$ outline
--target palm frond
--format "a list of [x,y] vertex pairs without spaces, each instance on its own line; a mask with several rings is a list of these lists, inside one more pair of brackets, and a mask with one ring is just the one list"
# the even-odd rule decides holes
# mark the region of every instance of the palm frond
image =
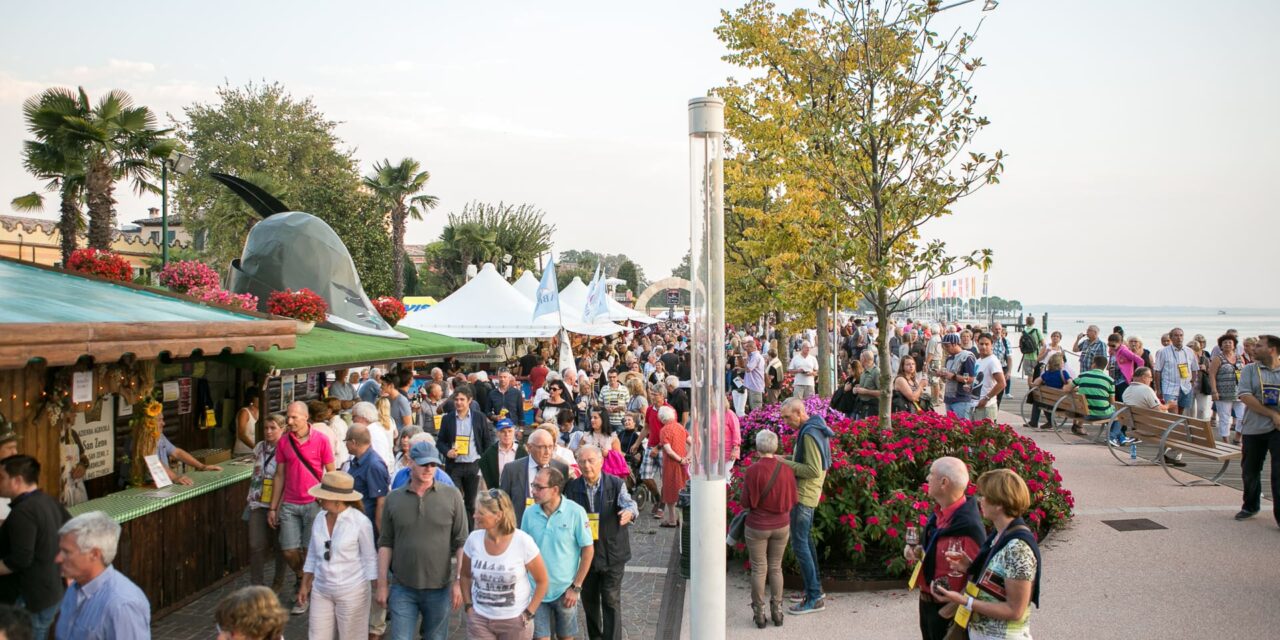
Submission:
[[17,211],[27,212],[40,211],[44,209],[44,195],[34,191],[28,194],[11,199],[11,206]]

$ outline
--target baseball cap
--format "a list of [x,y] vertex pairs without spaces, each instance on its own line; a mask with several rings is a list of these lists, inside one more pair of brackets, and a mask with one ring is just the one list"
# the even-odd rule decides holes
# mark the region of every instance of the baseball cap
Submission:
[[497,430],[513,429],[514,425],[512,421],[506,418],[503,418],[496,421],[495,426],[496,431]]
[[942,337],[942,344],[961,344],[961,338],[959,334],[955,333],[948,333]]
[[417,464],[421,466],[429,464],[434,464],[438,466],[442,466],[442,462],[440,458],[438,450],[434,443],[428,442],[419,442],[412,446],[410,452],[410,458]]

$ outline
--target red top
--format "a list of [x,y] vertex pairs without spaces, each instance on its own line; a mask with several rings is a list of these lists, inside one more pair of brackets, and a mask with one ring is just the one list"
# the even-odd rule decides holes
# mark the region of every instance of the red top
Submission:
[[544,365],[538,365],[533,368],[529,374],[529,380],[532,390],[536,391],[538,389],[542,388],[549,373],[549,369]]
[[[747,468],[744,481],[741,501],[742,507],[752,509],[746,519],[746,526],[758,530],[771,530],[789,526],[791,509],[798,503],[798,489],[794,473],[791,468],[778,461],[776,457],[761,458]],[[774,470],[777,465],[781,465],[773,485],[766,496],[763,492]]]
[[658,417],[658,409],[662,406],[670,406],[664,402],[663,404],[658,407],[651,405],[646,409],[645,415],[645,419],[648,430],[647,443],[649,447],[656,447],[659,445],[661,432],[663,426]]
[[[957,540],[961,541],[964,553],[971,559],[975,558],[979,550],[979,544],[967,536],[947,536],[939,538],[934,547],[934,576],[922,576],[917,585],[921,591],[921,599],[932,602],[937,600],[931,594],[930,584],[936,579],[945,577],[948,582],[948,589],[959,592],[963,590],[968,579],[965,575],[957,577],[949,576],[950,566],[945,556],[945,552],[952,541]],[[937,530],[945,529],[956,512],[966,501],[962,499],[952,505],[937,512]],[[928,541],[922,540],[922,545]]]

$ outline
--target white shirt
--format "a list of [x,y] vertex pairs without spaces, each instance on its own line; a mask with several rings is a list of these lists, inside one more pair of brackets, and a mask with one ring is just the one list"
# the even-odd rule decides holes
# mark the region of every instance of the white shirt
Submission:
[[799,385],[814,386],[815,374],[818,369],[818,362],[816,356],[812,355],[805,357],[798,352],[793,356],[787,370],[800,370],[804,373],[796,373],[794,379],[793,385]]
[[335,469],[343,467],[349,460],[351,456],[346,447],[345,442],[348,429],[347,423],[338,415],[333,415],[328,424],[335,440],[331,443],[333,450]]
[[378,422],[374,422],[367,425],[370,435],[371,447],[383,461],[387,465],[389,473],[395,474],[391,471],[395,463],[394,448],[394,436],[391,431],[385,428]]
[[993,355],[978,359],[976,366],[976,376],[975,383],[981,383],[979,401],[983,397],[989,397],[996,381],[994,375],[998,373],[1003,374],[1003,368],[998,359]]
[[501,555],[490,555],[485,548],[486,531],[478,530],[470,533],[462,549],[469,560],[472,578],[472,601],[476,614],[490,620],[508,620],[520,616],[522,611],[527,609],[532,599],[533,587],[526,565],[539,555],[537,544],[529,534],[517,529],[513,533],[506,550]]
[[[304,572],[313,574],[315,578],[313,585],[314,590],[327,594],[336,594],[350,590],[360,583],[375,580],[377,576],[377,555],[372,524],[362,511],[362,504],[356,502],[339,514],[331,536],[326,522],[327,512],[322,510],[317,516],[313,526]],[[329,559],[324,558],[326,542],[330,542]]]
[[513,442],[510,449],[503,449],[500,443],[498,444],[497,455],[497,470],[500,475],[505,466],[516,459],[517,445]]

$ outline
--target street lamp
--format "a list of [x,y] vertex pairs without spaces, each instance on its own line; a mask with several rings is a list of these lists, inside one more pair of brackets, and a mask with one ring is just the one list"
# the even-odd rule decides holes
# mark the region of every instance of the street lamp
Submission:
[[167,175],[171,165],[174,172],[179,175],[187,175],[193,166],[195,159],[191,156],[175,150],[167,158],[162,161],[162,213],[161,217],[162,268],[167,266],[169,249],[167,205]]

